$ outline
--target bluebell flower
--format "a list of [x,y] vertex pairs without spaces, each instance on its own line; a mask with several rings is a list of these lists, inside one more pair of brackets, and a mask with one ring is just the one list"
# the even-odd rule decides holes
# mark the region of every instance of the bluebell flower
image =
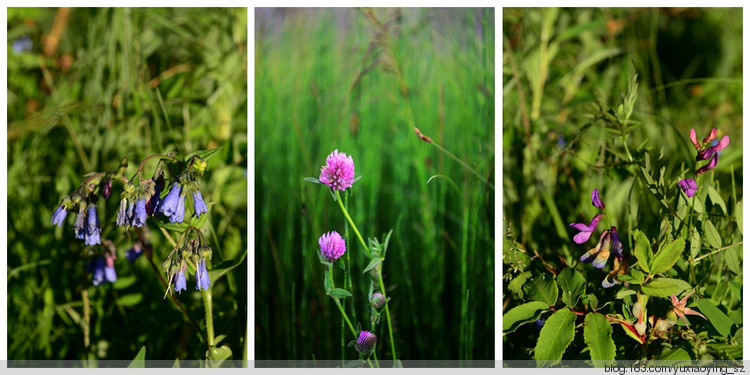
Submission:
[[208,212],[208,208],[204,201],[200,192],[196,190],[193,194],[194,210],[197,217],[200,217],[200,214]]
[[130,249],[126,252],[126,256],[129,261],[131,263],[135,261],[138,257],[142,255],[143,251],[141,244],[138,242],[136,242],[131,249]]
[[128,214],[128,204],[126,199],[122,199],[120,203],[120,207],[118,211],[116,222],[117,227],[118,226],[123,226],[128,224],[130,220]]
[[175,183],[169,193],[159,202],[158,211],[163,213],[167,217],[170,219],[170,222],[176,222],[178,217],[180,217],[180,222],[182,222],[182,217],[179,216],[184,216],[184,196],[182,202],[182,215],[178,215],[178,211],[180,198],[181,186],[177,183]]
[[160,200],[161,188],[160,183],[156,182],[154,190],[154,193],[148,200],[146,204],[146,211],[147,215],[153,215],[157,210],[159,206]]
[[114,258],[108,256],[106,257],[98,257],[95,259],[93,259],[89,265],[89,271],[93,273],[92,281],[94,286],[97,286],[104,282],[108,282],[113,283],[117,280],[116,272],[114,266]]
[[175,222],[183,222],[184,218],[185,206],[185,195],[180,195],[178,199],[178,202],[175,214],[170,218],[170,222],[174,223]]
[[86,218],[85,212],[82,208],[78,213],[74,225],[75,237],[78,239],[85,239],[86,230],[85,226]]
[[195,276],[196,282],[196,290],[208,290],[210,283],[208,272],[206,266],[206,259],[202,258],[200,262],[198,263]]
[[66,217],[67,213],[67,208],[64,207],[64,205],[60,205],[55,211],[52,216],[51,220],[51,224],[53,225],[57,225],[61,227]]
[[91,205],[88,210],[87,225],[85,235],[85,245],[91,245],[100,244],[100,234],[101,232],[100,223],[98,219],[95,205]]
[[183,267],[175,276],[173,280],[174,286],[174,290],[175,292],[179,292],[186,289],[185,267],[184,269]]
[[137,227],[141,227],[145,224],[147,213],[146,215],[146,210],[145,206],[146,204],[146,200],[142,198],[135,202],[134,214],[131,219],[131,226]]

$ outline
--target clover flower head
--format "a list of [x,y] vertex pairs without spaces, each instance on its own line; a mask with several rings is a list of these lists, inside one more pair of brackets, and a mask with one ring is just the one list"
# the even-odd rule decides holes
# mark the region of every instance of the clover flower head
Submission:
[[603,214],[597,214],[592,218],[591,222],[587,225],[583,223],[573,223],[569,224],[569,226],[580,231],[579,233],[574,236],[574,242],[581,244],[586,242],[590,237],[592,233],[596,228]]
[[600,239],[596,247],[588,251],[580,257],[580,260],[586,263],[591,263],[596,268],[603,268],[607,261],[609,257],[610,253],[611,235],[609,230],[606,230],[601,233]]
[[327,262],[332,263],[340,257],[346,252],[346,246],[344,241],[338,232],[332,231],[324,234],[319,238],[320,251],[322,256]]
[[690,179],[689,178],[678,181],[678,184],[682,190],[683,190],[687,197],[692,197],[694,196],[696,191],[697,191],[697,185],[694,179]]
[[355,344],[355,348],[359,353],[363,354],[367,354],[371,352],[375,346],[377,339],[375,335],[367,331],[360,331],[359,337],[357,339]]
[[201,213],[206,213],[208,212],[208,208],[204,201],[200,191],[196,191],[191,195],[193,196],[194,210],[197,217],[200,217]]
[[382,293],[378,292],[374,292],[376,293],[373,293],[370,299],[370,303],[372,307],[376,308],[380,308],[384,306],[385,302],[385,297]]
[[209,290],[210,282],[206,265],[206,259],[202,258],[200,262],[198,263],[195,276],[196,282],[196,290]]
[[599,193],[598,189],[593,189],[591,198],[592,200],[592,205],[597,208],[601,209],[605,209],[605,204],[600,200]]
[[57,225],[61,228],[67,215],[67,208],[63,205],[61,204],[55,211],[52,216],[51,220],[51,224],[53,225]]
[[87,225],[85,229],[85,233],[84,238],[86,245],[93,245],[101,243],[100,239],[100,235],[101,231],[100,223],[97,216],[96,205],[91,205],[88,210],[87,221]]
[[321,169],[319,181],[332,189],[345,190],[353,185],[355,173],[353,160],[351,156],[348,156],[344,153],[339,153],[336,148],[326,159],[326,164]]

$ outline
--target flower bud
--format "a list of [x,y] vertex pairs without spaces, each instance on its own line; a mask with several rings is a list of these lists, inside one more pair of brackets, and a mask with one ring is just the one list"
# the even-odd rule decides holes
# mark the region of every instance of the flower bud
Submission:
[[102,197],[105,197],[103,198],[108,199],[110,195],[111,191],[112,184],[112,180],[110,177],[104,184],[102,190]]
[[370,303],[373,308],[380,308],[384,306],[385,302],[385,296],[383,296],[383,294],[379,292],[375,292],[370,299]]
[[355,344],[355,348],[359,353],[366,354],[370,353],[375,346],[377,339],[375,335],[367,331],[360,331],[360,334]]

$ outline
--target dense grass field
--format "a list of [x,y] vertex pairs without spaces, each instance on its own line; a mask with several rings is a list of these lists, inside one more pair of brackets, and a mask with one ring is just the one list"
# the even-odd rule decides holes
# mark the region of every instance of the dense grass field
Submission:
[[[227,264],[242,262],[223,276],[212,280],[213,322],[216,338],[233,352],[233,359],[245,359],[247,327],[247,92],[247,9],[9,8],[8,13],[8,238],[7,358],[11,360],[70,360],[95,367],[100,360],[131,360],[145,347],[145,360],[205,359],[207,347],[204,303],[188,275],[188,289],[174,299],[166,296],[161,262],[173,248],[168,238],[176,234],[159,229],[150,219],[142,230],[114,226],[122,184],[114,183],[110,199],[97,202],[103,240],[113,241],[117,282],[93,286],[88,264],[101,246],[85,246],[73,233],[74,214],[68,215],[60,229],[49,222],[61,199],[79,186],[87,173],[116,170],[122,159],[127,157],[126,175],[131,177],[146,156],[174,151],[180,159],[195,150],[221,148],[208,162],[208,170],[199,180],[204,200],[212,205],[204,233],[213,252],[208,272]],[[143,256],[130,263],[125,254],[142,235],[153,243],[153,259]],[[156,164],[152,161],[145,164],[144,174],[152,175]]]
[[[742,200],[743,196],[742,19],[740,9],[601,9],[571,8],[526,9],[506,8],[503,14],[503,228],[505,237],[503,249],[503,354],[505,359],[583,360],[636,359],[742,359]],[[598,241],[600,230],[588,242],[576,243],[570,223],[588,223],[596,212],[604,212],[591,197],[596,188],[607,214],[600,226],[615,226],[631,269],[621,268],[620,284],[606,289],[602,283],[613,261],[599,270],[580,260]],[[717,132],[713,145],[726,138],[729,147],[722,149],[715,168],[702,174],[699,149],[713,148],[709,135],[713,127]],[[690,316],[689,327],[682,320],[665,332],[658,319],[670,320],[686,307],[709,317]],[[555,343],[554,350],[542,343],[556,327],[570,337]],[[685,179],[696,179],[699,185],[694,198],[678,186]],[[606,354],[590,343],[594,334],[613,346]],[[640,335],[630,335],[618,326],[636,328]],[[691,128],[697,133],[697,142],[689,140]],[[656,291],[657,284],[670,286]],[[687,305],[673,302],[683,298]]]
[[[379,338],[375,353],[379,360],[494,360],[494,285],[495,278],[494,187],[487,183],[495,178],[495,64],[494,9],[255,9],[255,292],[255,360],[356,360],[357,352],[345,345],[354,338],[344,324],[341,313],[324,288],[324,267],[318,260],[318,238],[325,232],[336,230],[346,239],[353,297],[341,300],[353,324],[369,330],[368,277],[362,272],[368,263],[361,244],[326,186],[305,182],[306,177],[318,178],[328,155],[336,149],[353,157],[357,178],[346,199],[350,216],[364,238],[382,239],[393,230],[382,270],[392,325],[393,342],[383,317],[374,334]],[[429,144],[416,136],[415,127],[435,142]],[[460,162],[440,150],[435,143],[452,153]],[[345,274],[335,265],[337,278]]]

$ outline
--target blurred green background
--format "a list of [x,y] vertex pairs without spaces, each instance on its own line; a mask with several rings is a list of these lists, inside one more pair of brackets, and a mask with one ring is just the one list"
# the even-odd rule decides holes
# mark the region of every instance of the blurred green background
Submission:
[[[122,185],[114,184],[111,198],[98,204],[103,238],[113,241],[117,249],[117,283],[93,287],[87,271],[88,253],[81,240],[75,240],[72,227],[76,215],[69,214],[62,228],[50,226],[50,218],[61,198],[75,190],[88,172],[114,170],[126,155],[130,163],[126,175],[131,176],[142,159],[151,154],[175,151],[181,157],[194,150],[224,147],[208,164],[209,169],[200,181],[205,202],[213,202],[207,234],[213,253],[212,264],[241,259],[247,248],[247,9],[8,8],[8,218],[8,355],[8,359],[132,359],[143,345],[147,348],[146,359],[206,358],[203,340],[204,310],[199,294],[190,287],[178,297],[197,326],[184,316],[169,298],[163,300],[165,289],[145,256],[130,264],[124,255],[137,238],[134,230],[127,231],[114,225]],[[215,333],[227,335],[221,343],[230,347],[236,360],[245,358],[247,303],[247,260],[223,278],[212,281]],[[158,267],[172,247],[150,219],[147,231],[154,246],[154,261]],[[156,163],[148,163],[144,175],[151,176]]]
[[[445,154],[416,136],[414,126],[456,155],[485,178],[494,181],[494,105],[495,17],[493,9],[258,9],[255,15],[255,358],[259,360],[277,359],[322,360],[355,359],[356,351],[341,345],[352,340],[347,329],[343,338],[341,314],[323,288],[323,268],[318,259],[318,237],[333,229],[344,235],[346,220],[326,187],[302,181],[306,177],[318,177],[327,157],[335,148],[353,157],[356,175],[363,178],[354,184],[348,210],[363,236],[381,239],[393,228],[384,270],[398,358],[404,360],[494,359],[494,190]],[[347,299],[347,312],[354,305],[357,322],[368,328],[367,302],[368,276],[360,274],[368,262],[353,233],[347,238],[353,269],[354,300]],[[392,360],[384,319],[378,329],[378,359]],[[429,177],[440,174],[449,177],[433,179],[428,185]]]
[[[588,222],[594,213],[590,198],[592,189],[598,188],[610,218],[617,227],[626,249],[632,249],[630,233],[638,227],[651,238],[656,237],[662,224],[663,208],[657,199],[633,177],[633,166],[621,161],[624,151],[618,134],[593,118],[609,109],[616,110],[627,87],[632,67],[638,74],[638,95],[631,121],[634,128],[628,140],[631,150],[645,146],[636,156],[639,161],[648,152],[655,172],[664,167],[663,177],[671,199],[681,192],[676,184],[681,178],[694,177],[695,150],[689,139],[690,128],[695,128],[700,141],[715,127],[718,131],[717,139],[729,134],[732,143],[722,151],[717,168],[700,178],[714,181],[728,212],[709,203],[711,220],[729,225],[720,227],[724,246],[741,240],[741,234],[734,229],[733,217],[736,203],[742,199],[743,176],[742,81],[742,13],[740,8],[658,9],[598,8],[505,8],[503,15],[503,227],[508,239],[517,242],[533,262],[543,260],[559,270],[564,264],[574,264],[586,249],[572,242],[574,232],[567,223]],[[529,353],[522,351],[539,335],[531,326],[504,337],[504,358],[525,358]],[[504,256],[506,286],[515,273],[514,260]],[[506,288],[503,292],[505,306],[515,298]],[[726,251],[742,259],[742,246]],[[725,267],[723,272],[721,280],[732,277]],[[503,255],[516,254],[506,247]]]

